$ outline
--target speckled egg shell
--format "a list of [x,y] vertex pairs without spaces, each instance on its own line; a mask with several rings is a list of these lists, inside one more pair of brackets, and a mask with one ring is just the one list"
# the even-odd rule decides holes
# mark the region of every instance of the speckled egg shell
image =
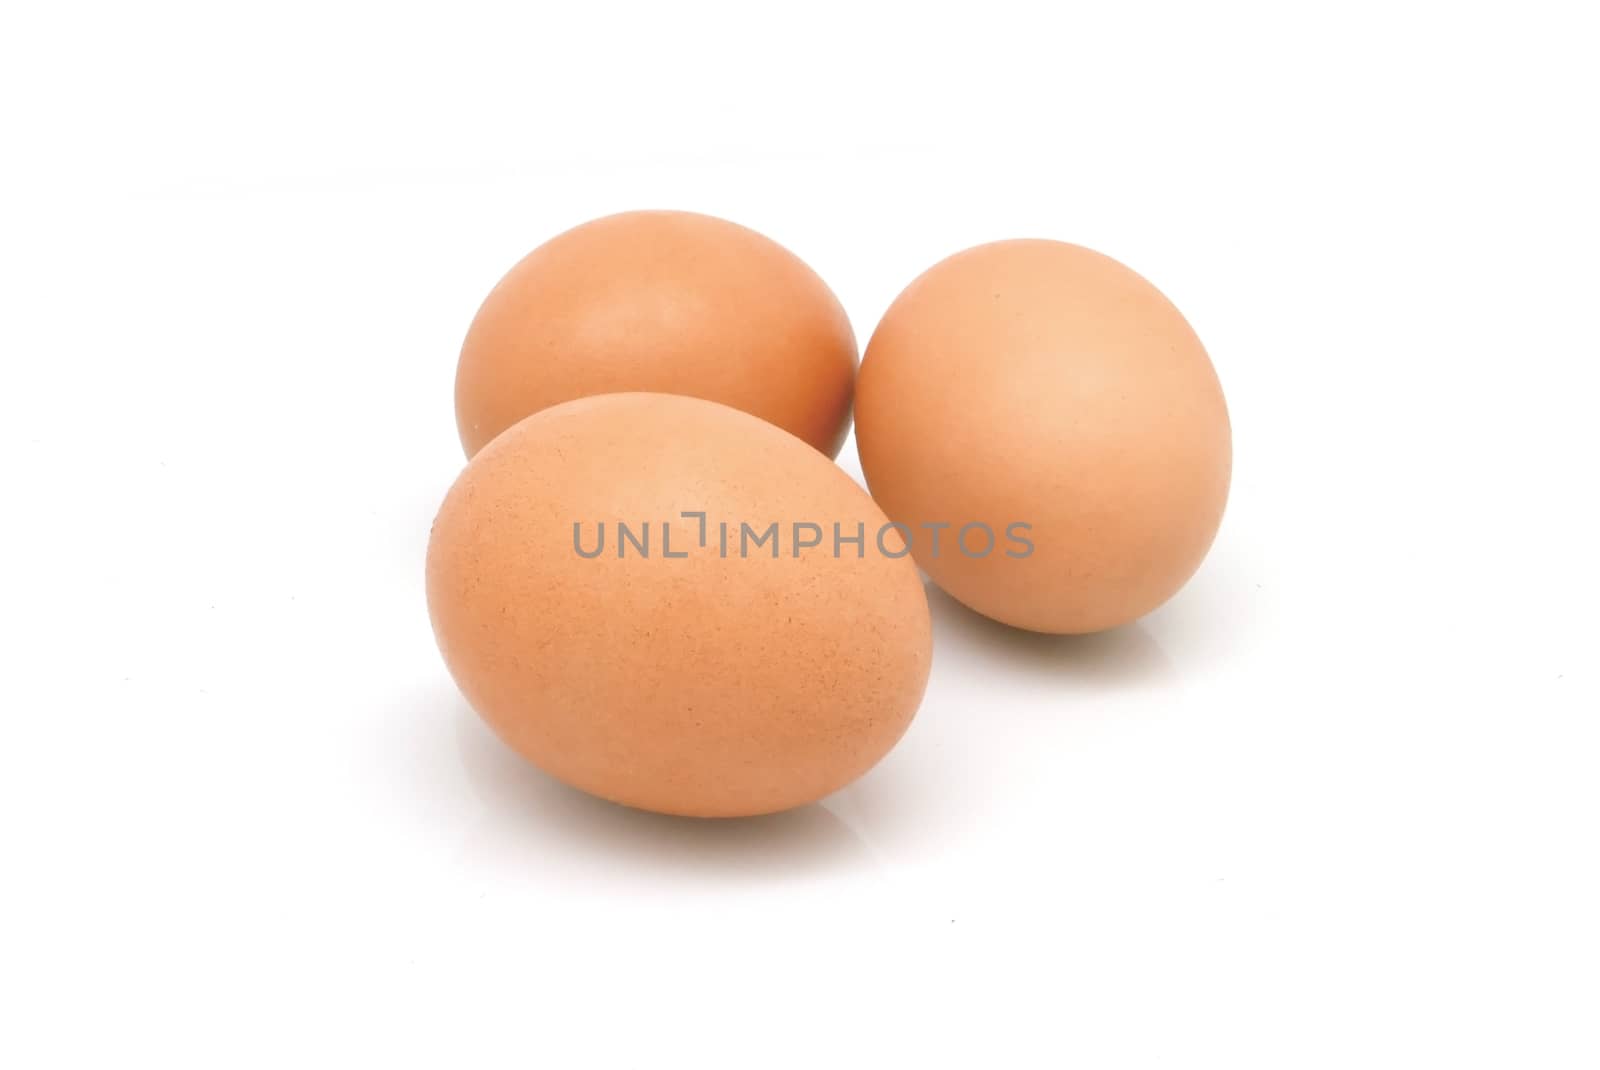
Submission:
[[[474,457],[447,495],[433,527],[427,562],[428,604],[440,650],[468,701],[507,744],[545,771],[582,790],[629,806],[685,816],[736,816],[778,811],[819,799],[865,773],[902,737],[920,701],[930,666],[929,608],[917,570],[891,528],[882,553],[877,537],[888,519],[845,473],[797,438],[748,414],[708,401],[661,394],[631,393],[588,398],[549,408],[507,430]],[[744,553],[742,524],[761,535],[776,522],[779,540]],[[794,524],[815,525],[826,537],[815,547],[810,527],[793,539]],[[863,545],[835,543],[833,524],[846,539],[862,532]],[[726,557],[721,548],[723,523],[733,528]],[[631,538],[618,539],[618,522],[628,524]]]

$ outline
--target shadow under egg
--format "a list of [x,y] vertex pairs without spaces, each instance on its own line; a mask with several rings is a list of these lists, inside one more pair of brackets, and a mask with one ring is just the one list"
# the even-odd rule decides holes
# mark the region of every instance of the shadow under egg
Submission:
[[941,644],[958,643],[1011,671],[1020,671],[1031,676],[1092,683],[1098,686],[1153,686],[1178,679],[1174,665],[1150,633],[1138,621],[1098,633],[1079,635],[1054,635],[1023,630],[987,618],[948,595],[931,581],[925,583],[933,625],[936,652]]
[[876,861],[853,829],[820,803],[757,817],[708,819],[671,816],[633,809],[595,797],[564,784],[531,765],[503,743],[460,698],[454,711],[457,748],[469,782],[487,807],[471,849],[513,858],[523,855],[545,867],[554,862],[606,865],[664,873],[714,875],[719,878],[780,879],[841,867],[872,866]]

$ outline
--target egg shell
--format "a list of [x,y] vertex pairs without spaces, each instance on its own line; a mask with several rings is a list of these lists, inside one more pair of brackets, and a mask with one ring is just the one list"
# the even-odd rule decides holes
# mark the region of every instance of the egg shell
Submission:
[[636,211],[595,219],[548,240],[513,267],[486,298],[470,327],[459,358],[456,386],[457,429],[469,458],[502,430],[536,411],[574,398],[618,391],[654,391],[708,398],[754,414],[795,434],[830,456],[836,454],[848,430],[858,348],[847,314],[829,288],[804,262],[776,242],[735,223],[691,212]]
[[[427,557],[428,604],[439,648],[468,701],[507,744],[544,770],[578,789],[630,806],[672,814],[719,817],[776,812],[818,799],[852,782],[883,757],[905,731],[922,697],[931,657],[930,617],[924,589],[905,544],[888,528],[887,555],[877,545],[888,518],[844,472],[799,439],[751,415],[711,402],[673,395],[630,393],[582,399],[549,408],[516,424],[474,457],[447,495],[434,524]],[[781,527],[775,542],[741,546],[744,523],[761,536],[773,522]],[[814,548],[810,529],[791,537],[796,522],[817,525],[827,536]],[[863,546],[833,542],[833,523],[847,536],[864,533]],[[721,548],[723,523],[734,529],[726,557]],[[618,521],[629,525],[631,539],[618,539]]]
[[[1183,315],[1153,285],[1117,261],[1080,246],[1040,239],[980,245],[940,262],[917,279],[894,301],[869,342],[856,391],[857,438],[863,470],[874,497],[890,517],[912,527],[916,560],[947,593],[982,614],[1021,628],[1053,633],[1093,632],[1135,620],[1169,599],[1198,568],[1219,529],[1231,478],[1231,430],[1222,390],[1208,355]],[[984,555],[984,529],[975,526],[960,545],[961,528],[979,523],[993,533],[994,547]]]

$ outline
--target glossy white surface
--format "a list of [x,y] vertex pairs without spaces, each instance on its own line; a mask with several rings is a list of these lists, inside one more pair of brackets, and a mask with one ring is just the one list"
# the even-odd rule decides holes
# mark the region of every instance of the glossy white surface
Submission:
[[[0,704],[0,1064],[223,1066],[1595,1066],[1600,995],[1600,680],[1596,651],[1597,273],[1592,59],[1556,4],[1489,17],[1404,3],[1343,12],[1332,24],[1276,5],[1001,13],[956,20],[851,7],[800,25],[743,9],[523,12],[514,23],[286,13],[261,27],[236,14],[101,13],[96,36],[50,20],[6,74],[32,87],[0,246],[5,667]],[[626,812],[569,792],[511,758],[468,713],[436,656],[422,598],[422,558],[432,512],[461,463],[450,402],[455,350],[479,299],[509,263],[552,232],[605,211],[652,205],[706,210],[755,226],[800,252],[839,292],[863,342],[897,290],[939,256],[987,238],[1041,234],[1098,246],[1147,274],[1186,312],[1213,354],[1234,414],[1235,492],[1213,555],[1179,598],[1141,624],[1093,638],[1053,639],[1006,631],[931,593],[937,651],[926,703],[906,740],[873,774],[818,807],[756,821],[704,825]]]

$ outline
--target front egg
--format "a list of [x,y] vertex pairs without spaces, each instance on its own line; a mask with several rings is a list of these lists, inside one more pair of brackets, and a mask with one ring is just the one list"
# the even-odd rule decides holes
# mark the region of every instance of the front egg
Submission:
[[906,546],[870,497],[824,456],[784,430],[717,403],[675,395],[638,393],[595,396],[561,404],[524,419],[477,453],[449,492],[434,524],[426,562],[429,610],[445,662],[470,703],[507,744],[542,769],[572,786],[630,807],[689,816],[739,816],[779,811],[819,799],[864,774],[902,737],[920,701],[930,668],[931,629],[925,593]]

